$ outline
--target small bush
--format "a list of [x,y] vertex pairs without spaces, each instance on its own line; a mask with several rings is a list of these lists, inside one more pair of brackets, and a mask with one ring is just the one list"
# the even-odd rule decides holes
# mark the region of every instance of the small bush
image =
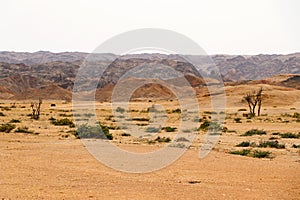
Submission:
[[15,125],[7,123],[8,124],[2,124],[0,127],[0,132],[4,132],[8,133],[16,127]]
[[52,117],[50,117],[49,120],[51,121],[55,121],[56,119]]
[[266,131],[262,130],[254,129],[252,129],[248,131],[241,135],[244,136],[248,136],[259,135],[263,135],[267,134]]
[[181,109],[179,108],[173,110],[170,112],[175,113],[181,113]]
[[132,118],[133,121],[149,121],[151,119],[145,118]]
[[242,123],[241,118],[234,118],[235,122],[238,123]]
[[125,111],[125,109],[120,107],[117,107],[116,110],[116,112],[124,113]]
[[140,123],[135,125],[139,126],[147,126],[149,124],[143,123]]
[[300,148],[300,144],[298,145],[294,144],[293,143],[292,148]]
[[275,140],[279,138],[276,137],[270,137],[269,140]]
[[27,133],[31,134],[34,132],[32,131],[31,131],[27,128],[29,127],[18,127],[15,131],[15,132],[20,133]]
[[260,142],[258,146],[259,147],[264,148],[268,148],[266,147],[281,149],[285,148],[285,145],[283,144],[279,144],[278,141],[263,141],[265,142]]
[[299,138],[300,136],[299,132],[298,134],[288,133],[281,133],[283,134],[279,134],[281,138]]
[[295,118],[300,118],[300,113],[295,112],[292,117]]
[[10,111],[11,109],[12,108],[6,107],[0,107],[2,111]]
[[64,119],[52,120],[51,122],[53,125],[58,126],[66,126],[66,125],[72,128],[73,127],[75,127],[75,124],[71,120],[67,118],[62,118]]
[[279,132],[274,132],[276,133],[272,133],[272,135],[279,135],[281,133]]
[[155,140],[155,141],[162,142],[166,142],[167,143],[171,141],[172,140],[168,137],[162,137],[162,138],[158,136]]
[[269,157],[271,153],[272,152],[266,151],[255,150],[252,154],[252,157],[257,158],[269,158]]
[[213,131],[221,131],[226,132],[227,130],[227,128],[226,127],[222,127],[221,125],[216,122],[212,121],[213,122],[210,122],[206,120],[205,120],[200,126],[198,130],[207,130],[209,129]]
[[249,147],[250,146],[250,142],[246,141],[244,141],[236,145],[236,147]]
[[109,133],[109,130],[107,126],[103,125],[100,124],[95,126],[92,126],[85,124],[81,125],[77,129],[74,134],[76,138],[89,138],[104,139],[108,138],[106,139],[112,140],[113,138],[112,134]]
[[12,119],[12,121],[11,119],[9,123],[20,123],[21,121],[17,119]]
[[163,127],[162,130],[165,130],[167,132],[175,132],[177,128],[176,127],[172,128],[174,127],[168,127],[170,126],[166,127]]
[[5,116],[3,112],[0,112],[0,116]]
[[244,149],[242,150],[232,151],[229,153],[237,155],[246,156],[250,154],[250,150],[248,149]]

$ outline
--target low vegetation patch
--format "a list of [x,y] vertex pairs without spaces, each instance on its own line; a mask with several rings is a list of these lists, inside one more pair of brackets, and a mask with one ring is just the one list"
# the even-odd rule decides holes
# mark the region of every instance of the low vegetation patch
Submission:
[[127,133],[122,133],[121,136],[131,136],[131,134]]
[[85,124],[81,125],[80,125],[76,131],[74,133],[75,137],[78,138],[88,138],[105,139],[111,140],[113,139],[113,135],[109,133],[109,129],[107,126],[103,125],[100,124],[95,126],[92,126]]
[[172,127],[166,126],[168,127],[163,127],[162,130],[165,130],[167,132],[175,132],[177,128],[176,127]]
[[292,147],[293,148],[300,148],[300,144],[296,145],[297,144],[293,144]]
[[116,112],[123,113],[125,112],[125,109],[120,107],[117,107],[116,110]]
[[250,130],[241,135],[242,136],[248,136],[259,135],[263,135],[267,134],[267,132],[263,130],[253,129]]
[[270,156],[271,152],[267,151],[263,151],[257,150],[252,151],[249,149],[242,149],[244,150],[240,150],[230,151],[230,153],[236,155],[247,156],[257,158],[270,158]]
[[9,123],[20,123],[21,121],[17,119],[12,119],[12,121],[11,119]]
[[71,120],[67,118],[62,118],[64,119],[51,120],[51,123],[56,126],[68,126],[72,128],[73,127],[75,127],[75,125],[72,120]]
[[34,132],[32,131],[31,131],[27,128],[29,127],[18,127],[15,131],[15,132],[20,133],[26,133],[31,134]]
[[146,118],[132,118],[133,121],[150,121],[150,119]]
[[155,141],[162,142],[166,142],[167,143],[171,141],[172,140],[168,137],[160,137],[158,136],[155,140]]
[[300,113],[295,112],[292,117],[295,118],[300,118]]
[[12,109],[8,107],[3,106],[5,107],[0,106],[1,110],[4,111],[10,111]]
[[5,123],[7,124],[2,124],[0,127],[0,132],[4,132],[8,133],[16,127],[14,124]]
[[227,130],[227,128],[226,127],[222,127],[219,123],[213,121],[209,121],[205,120],[200,126],[198,130],[203,130],[207,131],[205,130],[217,131],[221,131],[226,132]]
[[242,123],[241,118],[234,118],[235,122],[238,123]]
[[255,158],[269,158],[271,153],[272,152],[266,151],[255,150],[252,154],[251,156]]
[[3,112],[0,112],[0,116],[5,116]]
[[278,135],[282,138],[299,138],[300,136],[299,132],[298,134],[288,133],[281,133]]
[[244,149],[242,150],[238,150],[229,152],[232,154],[244,156],[248,156],[250,154],[250,150],[248,149]]
[[248,141],[244,141],[236,145],[236,147],[249,147],[250,146],[250,142]]
[[283,144],[281,144],[277,141],[263,141],[262,143],[261,141],[257,147],[266,148],[268,147],[271,148],[284,149],[285,147],[285,145]]

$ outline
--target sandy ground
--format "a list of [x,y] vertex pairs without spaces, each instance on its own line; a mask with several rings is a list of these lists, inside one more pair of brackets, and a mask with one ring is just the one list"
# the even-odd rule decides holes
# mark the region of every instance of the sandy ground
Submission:
[[[96,160],[88,153],[79,140],[62,141],[54,140],[39,141],[36,137],[25,138],[21,136],[10,139],[10,137],[1,135],[1,167],[0,197],[6,199],[123,199],[200,199],[204,198],[219,199],[296,199],[300,199],[300,170],[300,163],[289,159],[259,159],[239,156],[213,151],[206,158],[199,160],[197,150],[188,150],[183,157],[170,166],[156,172],[145,174],[129,174],[116,171],[105,166]],[[188,183],[191,181],[198,182],[194,184]]]
[[[292,121],[286,123],[278,122],[278,117],[282,111],[292,113],[296,111],[290,109],[293,105],[282,108],[269,107],[264,111],[270,115],[249,122],[244,119],[242,124],[235,123],[233,119],[238,108],[228,108],[229,117],[226,121],[226,126],[229,130],[233,130],[237,132],[222,134],[218,143],[208,156],[203,159],[198,159],[199,147],[204,136],[201,132],[197,137],[191,148],[187,150],[183,156],[171,165],[161,170],[144,174],[133,174],[116,171],[105,166],[88,153],[81,141],[71,136],[66,138],[61,136],[67,134],[68,127],[57,127],[50,124],[48,120],[52,115],[57,118],[62,109],[71,110],[70,104],[64,104],[57,102],[57,108],[50,108],[50,102],[44,102],[43,113],[40,121],[32,121],[26,115],[30,110],[28,102],[18,102],[16,110],[3,111],[6,117],[0,118],[1,123],[5,123],[14,118],[22,119],[21,125],[25,125],[40,135],[19,133],[0,133],[0,199],[205,199],[300,199],[300,156],[299,149],[291,148],[291,144],[300,144],[300,139],[279,139],[280,142],[286,144],[286,149],[269,149],[275,157],[261,159],[229,154],[229,150],[236,149],[235,145],[242,141],[258,141],[269,138],[274,131],[289,132],[296,133],[300,131],[300,123]],[[122,148],[133,151],[156,150],[160,145],[147,145],[129,141],[125,142],[119,137],[112,142]],[[269,135],[263,136],[240,137],[239,134],[252,128],[257,128],[267,130]],[[27,108],[19,108],[24,104]],[[7,102],[2,106],[9,106]]]

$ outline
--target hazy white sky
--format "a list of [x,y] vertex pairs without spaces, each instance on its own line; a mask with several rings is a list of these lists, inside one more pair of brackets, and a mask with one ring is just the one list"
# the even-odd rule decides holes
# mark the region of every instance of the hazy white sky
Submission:
[[207,0],[204,1],[194,0],[118,0],[25,0],[2,0],[0,4],[0,19],[1,23],[0,36],[0,51],[27,51],[32,52],[42,50],[47,50],[55,52],[68,51],[78,51],[91,52],[100,44],[107,39],[122,32],[140,28],[160,28],[173,30],[187,36],[199,44],[209,54],[216,54],[220,53],[233,54],[285,53],[300,52],[300,44],[299,40],[300,32],[300,1],[296,0]]

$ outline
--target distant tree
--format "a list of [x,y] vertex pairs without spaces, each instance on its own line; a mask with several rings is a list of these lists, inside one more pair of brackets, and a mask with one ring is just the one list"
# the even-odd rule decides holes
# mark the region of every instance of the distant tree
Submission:
[[32,111],[31,117],[36,120],[38,120],[40,115],[40,110],[42,102],[42,100],[40,97],[38,103],[31,103],[31,107]]
[[262,103],[262,94],[263,90],[262,86],[259,90],[255,91],[255,90],[246,94],[243,98],[243,100],[247,102],[251,116],[254,117],[256,115],[255,110],[256,106],[258,107],[257,112],[258,116],[260,116]]

